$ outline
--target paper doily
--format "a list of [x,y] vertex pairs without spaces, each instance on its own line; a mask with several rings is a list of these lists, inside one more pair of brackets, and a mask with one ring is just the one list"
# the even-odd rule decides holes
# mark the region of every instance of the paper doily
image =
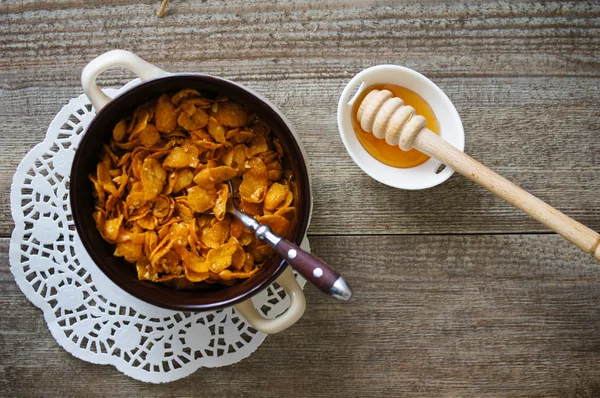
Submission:
[[[84,94],[68,103],[56,116],[48,128],[45,140],[30,151],[17,168],[11,188],[11,211],[15,224],[10,245],[10,258],[11,270],[19,287],[30,301],[42,310],[52,335],[63,348],[76,357],[92,363],[113,365],[126,375],[145,382],[159,383],[173,381],[191,374],[201,367],[218,367],[235,363],[249,356],[264,340],[266,335],[251,328],[233,308],[201,313],[179,312],[160,308],[141,301],[122,290],[105,276],[92,261],[76,233],[70,210],[68,180],[75,150],[82,135],[95,114],[90,102]],[[272,318],[284,312],[289,306],[289,298],[276,283],[253,297],[253,302],[263,315]],[[120,89],[106,89],[106,93],[112,97],[140,82],[136,79]],[[308,240],[304,239],[303,247],[309,251]],[[299,285],[304,286],[305,281],[297,275]]]

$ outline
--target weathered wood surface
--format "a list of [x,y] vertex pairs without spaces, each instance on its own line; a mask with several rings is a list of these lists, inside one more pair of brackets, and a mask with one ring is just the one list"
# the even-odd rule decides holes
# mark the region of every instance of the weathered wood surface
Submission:
[[[348,80],[363,68],[382,63],[404,64],[428,75],[449,94],[462,116],[467,136],[467,151],[474,157],[593,229],[600,229],[600,202],[596,200],[600,185],[600,140],[596,139],[600,126],[598,78],[600,74],[600,8],[586,3],[503,3],[483,5],[439,5],[371,6],[298,2],[292,5],[257,2],[173,2],[166,17],[159,20],[152,12],[156,5],[119,2],[104,7],[79,1],[47,4],[6,2],[0,30],[3,54],[0,60],[0,106],[3,124],[0,146],[12,153],[0,163],[0,235],[7,236],[12,227],[9,215],[8,185],[20,158],[43,137],[51,119],[69,99],[81,93],[79,74],[84,65],[95,56],[112,48],[128,48],[169,71],[213,73],[248,85],[279,105],[296,127],[307,150],[314,176],[315,214],[311,229],[312,234],[328,234],[540,232],[546,229],[458,175],[434,189],[410,193],[390,188],[371,180],[350,160],[338,135],[336,120],[337,99]],[[130,80],[131,74],[117,69],[102,76],[101,83],[114,86]]]
[[[596,2],[473,2],[458,4],[425,0],[407,5],[396,1],[171,1],[164,19],[154,16],[160,1],[111,0],[102,2],[25,0],[0,2],[0,238],[0,396],[151,395],[256,396],[543,396],[600,396],[600,275],[597,263],[554,235],[538,234],[546,229],[458,175],[430,190],[415,192],[398,191],[372,181],[350,160],[338,136],[335,113],[340,92],[351,77],[366,67],[387,62],[409,66],[432,78],[453,100],[462,118],[467,136],[467,153],[593,229],[600,230],[600,110],[600,5]],[[310,231],[315,252],[339,268],[353,285],[357,298],[348,306],[337,305],[307,286],[308,311],[299,324],[280,335],[270,337],[249,359],[223,369],[204,369],[176,383],[154,386],[133,381],[111,367],[92,365],[71,357],[52,338],[40,313],[21,294],[8,269],[7,250],[12,224],[8,190],[16,166],[27,151],[43,139],[48,124],[69,99],[82,94],[78,76],[84,65],[96,55],[114,48],[128,49],[169,71],[210,73],[238,81],[258,91],[280,107],[296,127],[309,154],[315,195],[315,211]],[[98,79],[103,85],[120,86],[134,76],[116,69]]]
[[40,311],[26,300],[14,282],[6,264],[7,239],[1,240],[0,279],[2,318],[0,329],[0,382],[4,395],[67,396],[80,395],[113,396],[171,396],[176,395],[277,397],[296,396],[467,396],[598,396],[600,392],[600,306],[600,274],[596,263],[575,248],[562,245],[559,237],[552,235],[490,235],[484,236],[425,236],[313,237],[311,241],[315,253],[338,267],[353,285],[356,298],[346,305],[333,301],[307,285],[307,312],[297,325],[278,335],[269,337],[253,355],[238,364],[220,369],[202,369],[186,378],[170,384],[154,386],[132,380],[110,366],[93,365],[72,357],[60,348],[48,331]]

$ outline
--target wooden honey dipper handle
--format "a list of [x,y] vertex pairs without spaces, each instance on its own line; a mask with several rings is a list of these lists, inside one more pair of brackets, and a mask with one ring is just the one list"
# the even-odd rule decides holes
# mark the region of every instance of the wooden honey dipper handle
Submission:
[[[402,109],[407,107],[398,104],[398,100],[394,99],[391,92],[373,90],[361,103],[357,117],[365,131],[378,131],[379,138],[385,138],[388,143],[396,143],[404,150],[416,149],[440,161],[471,180],[479,184],[499,197],[521,210],[560,235],[578,247],[584,252],[592,255],[600,262],[600,234],[569,217],[485,166],[445,141],[438,135],[426,128],[426,119],[420,116]],[[412,114],[407,118],[400,120],[399,114]],[[388,105],[392,99],[394,104]],[[385,137],[381,137],[383,131]]]

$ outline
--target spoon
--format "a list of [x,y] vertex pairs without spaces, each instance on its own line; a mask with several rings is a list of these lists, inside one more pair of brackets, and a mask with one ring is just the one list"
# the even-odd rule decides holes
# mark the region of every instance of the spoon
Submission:
[[404,105],[403,101],[387,90],[373,90],[362,101],[356,114],[363,130],[374,134],[377,138],[384,139],[390,145],[397,145],[405,151],[415,148],[423,153],[439,160],[461,174],[482,186],[543,224],[563,237],[586,253],[591,254],[600,262],[600,234],[567,216],[483,165],[445,141],[438,135],[426,128],[426,121],[423,116],[415,114],[415,109]]
[[281,257],[301,275],[323,292],[339,300],[348,301],[351,297],[352,293],[347,283],[341,275],[328,265],[321,260],[289,241],[273,233],[269,226],[261,224],[254,218],[241,211],[235,207],[234,200],[235,195],[232,183],[230,179],[228,182],[232,199],[227,202],[227,211],[237,218],[248,228],[254,232],[259,240],[269,243]]

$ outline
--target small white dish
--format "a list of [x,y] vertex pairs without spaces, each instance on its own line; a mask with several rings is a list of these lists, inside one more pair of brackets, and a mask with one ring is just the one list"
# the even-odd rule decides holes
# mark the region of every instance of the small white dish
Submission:
[[454,173],[453,169],[446,167],[436,174],[442,162],[432,158],[418,166],[410,168],[397,168],[386,165],[377,160],[369,154],[358,140],[353,128],[351,115],[354,102],[362,91],[375,84],[392,84],[404,87],[420,95],[431,107],[439,122],[440,128],[440,137],[463,152],[465,143],[463,125],[456,109],[444,92],[434,83],[422,74],[405,67],[394,65],[378,65],[364,70],[351,79],[343,91],[338,104],[337,116],[339,131],[346,149],[356,164],[368,175],[380,182],[393,187],[410,190],[415,190],[433,187],[445,181]]

